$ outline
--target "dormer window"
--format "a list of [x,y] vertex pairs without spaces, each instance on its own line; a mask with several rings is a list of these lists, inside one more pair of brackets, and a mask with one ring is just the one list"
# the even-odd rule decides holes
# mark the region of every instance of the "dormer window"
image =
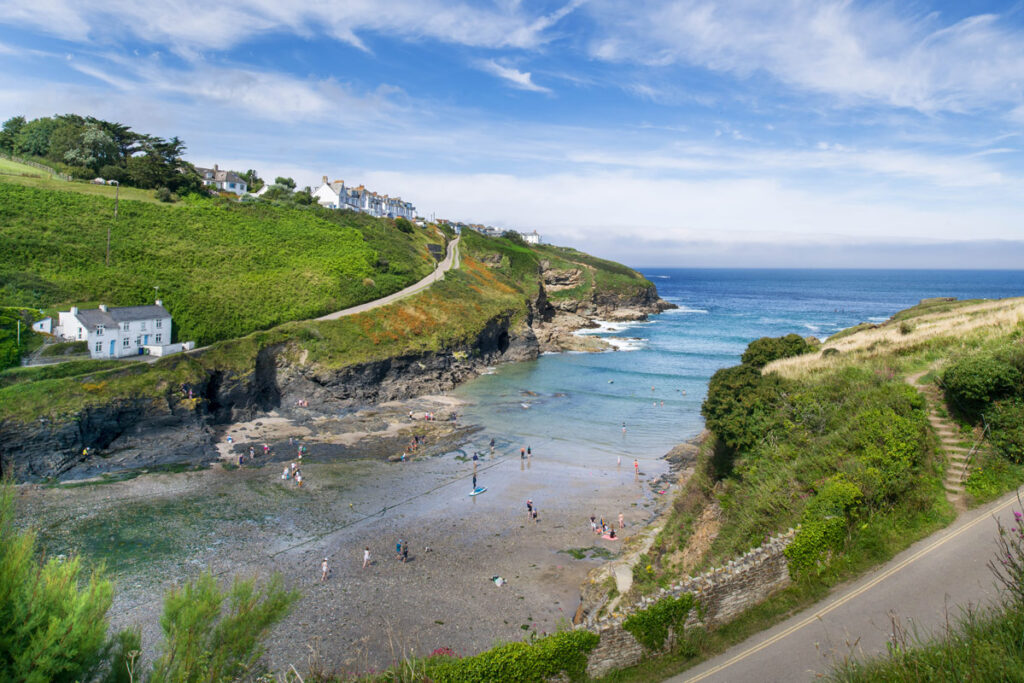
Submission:
[[122,329],[125,331],[129,331],[130,327],[130,323],[128,322],[124,322],[122,326]]
[[104,325],[98,325],[96,329],[96,334],[99,336],[103,336],[105,328]]

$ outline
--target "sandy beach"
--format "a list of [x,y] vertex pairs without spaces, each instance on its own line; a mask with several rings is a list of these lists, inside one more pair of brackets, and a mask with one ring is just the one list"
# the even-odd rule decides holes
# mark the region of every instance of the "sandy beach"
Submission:
[[[382,668],[403,651],[425,654],[443,646],[468,655],[502,642],[551,631],[571,620],[579,602],[579,587],[588,572],[622,544],[601,539],[589,530],[591,513],[610,522],[624,513],[627,537],[649,521],[667,497],[653,493],[649,482],[669,469],[663,460],[643,461],[639,481],[634,476],[631,460],[599,462],[535,450],[529,460],[520,459],[520,444],[501,439],[492,458],[487,443],[491,436],[470,425],[422,421],[425,410],[442,417],[459,407],[456,399],[441,396],[391,403],[343,416],[298,415],[298,420],[272,416],[225,428],[220,450],[227,462],[268,442],[274,455],[239,468],[218,466],[206,471],[146,475],[127,481],[67,489],[23,488],[19,499],[23,518],[32,519],[49,554],[79,551],[92,560],[104,560],[117,585],[111,614],[115,625],[140,624],[149,653],[157,641],[161,598],[166,588],[207,568],[222,578],[280,573],[303,594],[292,615],[278,625],[267,642],[267,662],[271,670],[306,669],[313,650],[327,668],[349,672]],[[280,477],[284,465],[294,460],[299,439],[309,448],[301,466],[305,481],[301,489]],[[402,452],[415,430],[426,443],[415,460],[389,463],[387,459]],[[474,451],[483,453],[476,472],[487,493],[470,498]],[[400,538],[409,544],[409,562],[395,559],[395,544]],[[538,506],[538,521],[528,520],[525,503],[529,497]],[[320,583],[320,564],[326,556],[331,568],[330,580]],[[369,546],[373,563],[362,569],[363,548]],[[580,560],[564,551],[593,548]],[[508,585],[496,586],[491,577],[502,576]]]

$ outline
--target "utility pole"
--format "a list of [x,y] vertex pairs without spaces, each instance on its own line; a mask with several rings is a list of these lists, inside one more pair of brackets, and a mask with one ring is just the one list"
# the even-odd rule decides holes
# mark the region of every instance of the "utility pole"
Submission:
[[[110,249],[111,229],[111,225],[108,223],[106,251],[106,260],[105,264],[108,268],[110,264]],[[115,196],[114,219],[115,223],[118,215],[119,191],[119,181],[112,181],[115,186]]]

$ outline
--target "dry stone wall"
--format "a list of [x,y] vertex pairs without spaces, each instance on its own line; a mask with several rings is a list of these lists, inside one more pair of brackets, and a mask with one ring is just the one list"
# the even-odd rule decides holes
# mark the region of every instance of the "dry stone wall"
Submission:
[[[631,614],[649,607],[664,598],[693,594],[700,608],[691,611],[683,630],[699,626],[711,627],[728,622],[744,611],[760,603],[771,594],[789,584],[790,580],[787,560],[784,551],[795,535],[795,530],[791,529],[723,566],[712,569],[698,576],[688,578],[643,598],[614,614],[601,617],[592,616],[577,628],[587,628],[600,635],[600,642],[589,655],[587,673],[591,677],[602,676],[613,670],[630,666],[640,662],[648,651],[621,625]],[[663,649],[668,650],[674,643],[675,634],[671,633]]]

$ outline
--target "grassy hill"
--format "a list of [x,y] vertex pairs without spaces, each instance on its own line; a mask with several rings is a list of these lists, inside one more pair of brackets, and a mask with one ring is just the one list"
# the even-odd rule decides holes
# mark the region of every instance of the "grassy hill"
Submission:
[[[384,296],[417,281],[434,267],[425,245],[443,241],[434,231],[415,230],[409,235],[394,228],[389,221],[313,208],[301,209],[203,199],[170,205],[129,200],[122,191],[118,218],[114,221],[111,199],[78,191],[94,187],[109,195],[114,188],[65,183],[52,190],[19,185],[0,175],[0,304],[52,309],[87,302],[103,302],[113,306],[136,305],[152,301],[158,294],[173,315],[176,340],[195,340],[200,344],[237,337],[288,321],[312,317]],[[107,230],[111,229],[111,266],[104,266]]]

